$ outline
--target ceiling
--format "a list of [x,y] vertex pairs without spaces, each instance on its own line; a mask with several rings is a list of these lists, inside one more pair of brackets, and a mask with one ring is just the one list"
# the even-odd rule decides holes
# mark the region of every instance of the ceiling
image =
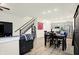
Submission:
[[76,8],[78,4],[70,3],[7,3],[6,6],[10,8],[9,14],[12,14],[13,16],[22,17],[27,17],[25,16],[34,17],[39,17],[45,19],[51,20],[52,19],[58,19],[69,18],[73,18],[73,16],[75,12]]

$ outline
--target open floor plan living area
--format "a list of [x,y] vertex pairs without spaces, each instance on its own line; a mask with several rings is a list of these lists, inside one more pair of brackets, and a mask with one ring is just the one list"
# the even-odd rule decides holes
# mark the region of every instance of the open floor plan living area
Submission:
[[77,3],[0,3],[0,55],[79,55],[79,42],[78,44],[79,38],[79,14],[78,16],[79,12],[79,4]]

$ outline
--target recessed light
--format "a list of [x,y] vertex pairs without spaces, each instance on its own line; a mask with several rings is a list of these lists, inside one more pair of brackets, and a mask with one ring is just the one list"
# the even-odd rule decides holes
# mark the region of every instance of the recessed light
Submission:
[[56,8],[52,10],[55,11],[55,12],[59,10]]
[[45,10],[43,13],[42,11],[42,14],[46,14]]
[[51,13],[51,10],[48,10],[48,13]]

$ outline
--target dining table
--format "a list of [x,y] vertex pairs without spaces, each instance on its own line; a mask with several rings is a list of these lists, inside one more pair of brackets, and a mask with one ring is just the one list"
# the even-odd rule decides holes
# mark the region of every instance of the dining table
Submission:
[[[53,44],[55,48],[59,46],[60,46],[60,45],[61,43],[62,48],[62,51],[66,50],[67,46],[66,39],[65,35],[55,33],[49,32],[45,32],[44,36],[45,40],[45,47],[47,42],[48,36],[50,41],[51,39],[50,43],[50,45],[52,41],[52,46]],[[58,43],[60,40],[61,42],[60,44]]]

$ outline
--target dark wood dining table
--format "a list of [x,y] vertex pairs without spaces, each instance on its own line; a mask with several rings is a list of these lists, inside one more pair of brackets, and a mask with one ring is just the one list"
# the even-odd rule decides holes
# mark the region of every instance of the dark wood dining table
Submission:
[[[65,35],[57,34],[51,36],[51,34],[50,34],[51,32],[48,33],[48,34],[45,34],[45,37],[44,38],[45,38],[45,46],[46,46],[46,42],[47,42],[47,37],[49,37],[50,40],[52,38],[52,41],[54,41],[54,40],[57,41],[57,44],[60,39],[62,45],[62,51],[66,50],[66,46],[68,45],[66,44],[66,38]],[[58,44],[55,45],[55,42],[53,44],[56,48]],[[52,37],[53,37],[53,38]]]

